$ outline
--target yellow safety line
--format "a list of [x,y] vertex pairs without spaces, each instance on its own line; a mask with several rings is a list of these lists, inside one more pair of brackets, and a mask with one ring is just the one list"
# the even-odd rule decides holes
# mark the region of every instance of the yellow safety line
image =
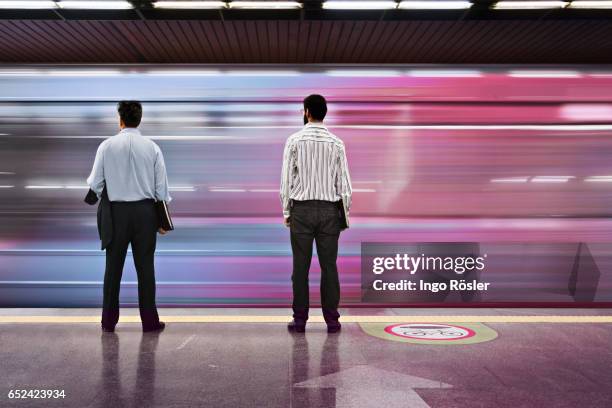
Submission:
[[[467,316],[459,315],[418,315],[410,316],[388,315],[343,315],[340,320],[344,323],[612,323],[612,316],[589,316],[574,315],[568,316],[516,315],[512,316],[504,315],[471,315]],[[285,323],[290,320],[290,316],[242,315],[167,315],[160,317],[162,321],[176,323]],[[0,316],[0,323],[43,323],[47,324],[60,323],[100,323],[100,316]],[[136,315],[121,316],[120,323],[140,323],[140,317]],[[324,323],[323,316],[311,316],[308,322]]]

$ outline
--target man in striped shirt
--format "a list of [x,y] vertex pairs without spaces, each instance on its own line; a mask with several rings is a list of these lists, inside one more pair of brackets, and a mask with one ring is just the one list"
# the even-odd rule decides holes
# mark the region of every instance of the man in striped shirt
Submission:
[[316,244],[321,273],[321,300],[324,317],[329,333],[334,333],[340,330],[338,307],[340,295],[340,291],[337,267],[338,239],[342,228],[341,221],[342,201],[348,210],[352,192],[344,144],[340,139],[327,130],[322,122],[327,112],[327,105],[324,97],[320,95],[311,95],[304,99],[304,128],[288,138],[284,151],[280,193],[285,225],[290,228],[293,263],[292,281],[293,287],[293,320],[288,327],[290,331],[304,332],[309,310],[308,274],[311,262],[314,240]]

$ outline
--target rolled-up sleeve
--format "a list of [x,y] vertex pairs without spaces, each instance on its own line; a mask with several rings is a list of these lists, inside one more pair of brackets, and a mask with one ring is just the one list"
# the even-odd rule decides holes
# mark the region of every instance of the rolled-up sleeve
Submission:
[[290,216],[290,196],[293,170],[295,166],[294,160],[294,156],[292,153],[292,140],[290,137],[286,143],[284,148],[282,170],[280,188],[280,198],[284,217],[287,218]]
[[155,171],[155,196],[157,201],[163,201],[170,202],[172,199],[169,194],[169,191],[167,173],[164,158],[161,150],[157,145],[156,148]]
[[345,148],[343,144],[340,148],[338,155],[336,178],[336,190],[344,202],[347,209],[350,209],[352,197],[352,188]]
[[104,144],[100,144],[97,150],[92,170],[86,182],[90,189],[96,193],[100,197],[105,186],[104,167]]

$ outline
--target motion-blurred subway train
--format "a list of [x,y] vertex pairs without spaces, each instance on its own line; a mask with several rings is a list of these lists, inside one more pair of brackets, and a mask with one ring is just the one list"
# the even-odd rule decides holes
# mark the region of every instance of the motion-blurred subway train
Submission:
[[[337,66],[122,66],[2,66],[0,75],[0,306],[100,306],[104,261],[97,234],[95,209],[82,201],[98,144],[118,132],[117,100],[136,99],[143,103],[142,134],[158,143],[165,155],[173,200],[170,204],[176,230],[158,239],[156,268],[159,305],[288,305],[291,298],[291,256],[288,230],[284,227],[278,191],[284,142],[302,126],[301,100],[310,93],[320,93],[329,100],[328,128],[345,141],[353,187],[352,227],[341,234],[339,262],[343,305],[363,305],[360,246],[366,242],[422,243],[439,242],[477,243],[482,253],[494,253],[501,243],[513,243],[504,266],[485,271],[480,278],[493,277],[499,289],[467,301],[461,297],[403,298],[402,304],[558,304],[585,301],[612,303],[612,71],[590,66],[551,67]],[[121,299],[125,305],[137,303],[135,270],[128,256]],[[311,274],[313,304],[318,298],[318,266],[315,257]]]

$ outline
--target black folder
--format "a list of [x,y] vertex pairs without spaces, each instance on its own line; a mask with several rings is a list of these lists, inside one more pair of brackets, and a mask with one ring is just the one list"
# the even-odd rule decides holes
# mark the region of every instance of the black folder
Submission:
[[339,203],[340,211],[340,215],[341,231],[350,227],[350,222],[348,212],[348,208],[347,208],[345,200],[341,200]]
[[174,230],[174,226],[171,217],[169,209],[167,203],[164,201],[157,201],[155,204],[158,217],[159,227],[165,230],[165,231],[169,231]]

